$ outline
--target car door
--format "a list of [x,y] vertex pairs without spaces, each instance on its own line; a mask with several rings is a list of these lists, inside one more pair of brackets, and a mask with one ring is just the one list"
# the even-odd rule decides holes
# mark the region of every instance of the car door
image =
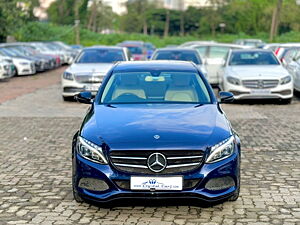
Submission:
[[224,46],[210,46],[208,50],[208,52],[207,57],[205,61],[206,65],[206,68],[208,72],[208,79],[210,83],[214,85],[218,85],[219,80],[218,75],[218,71],[223,64],[224,64],[225,58],[227,54],[230,49],[230,47]]

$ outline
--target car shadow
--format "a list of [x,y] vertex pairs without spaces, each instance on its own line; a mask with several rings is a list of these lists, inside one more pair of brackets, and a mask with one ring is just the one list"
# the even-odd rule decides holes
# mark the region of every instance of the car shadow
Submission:
[[189,206],[203,208],[208,208],[213,207],[222,203],[227,202],[223,200],[212,202],[208,202],[199,200],[187,199],[183,199],[179,198],[181,199],[148,199],[138,200],[134,199],[122,200],[115,200],[111,202],[107,203],[100,203],[89,200],[86,202],[94,206],[101,208],[110,208],[108,209],[123,207],[172,207]]

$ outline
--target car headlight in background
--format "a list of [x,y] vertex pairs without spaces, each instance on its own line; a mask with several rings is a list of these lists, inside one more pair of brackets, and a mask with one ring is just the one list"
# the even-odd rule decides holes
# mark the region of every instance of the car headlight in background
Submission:
[[77,151],[79,155],[86,159],[97,163],[104,164],[108,164],[107,160],[106,159],[103,154],[102,149],[101,147],[79,136],[77,140]]
[[280,84],[286,84],[290,82],[291,82],[292,79],[291,76],[287,76],[285,77],[280,80]]
[[234,138],[232,135],[230,138],[226,139],[218,144],[212,147],[211,148],[210,153],[206,161],[206,163],[212,163],[217,162],[221,160],[225,159],[229,157],[233,154],[234,150]]
[[73,79],[73,74],[68,72],[64,72],[63,74],[63,78],[67,80],[73,80],[74,78]]
[[236,85],[240,85],[240,80],[236,78],[229,76],[228,78],[227,76],[227,81],[232,84]]

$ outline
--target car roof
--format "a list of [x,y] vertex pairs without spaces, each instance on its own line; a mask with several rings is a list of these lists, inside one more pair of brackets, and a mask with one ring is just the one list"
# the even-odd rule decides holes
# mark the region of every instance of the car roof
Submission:
[[87,47],[82,50],[95,49],[109,49],[107,50],[111,49],[122,50],[125,49],[123,47],[113,46],[90,46],[92,47]]
[[154,70],[163,71],[176,71],[181,72],[179,71],[192,72],[198,72],[198,70],[193,63],[185,61],[159,60],[155,60],[153,61],[134,61],[130,62],[130,61],[125,62],[125,61],[117,63],[113,70],[116,72],[122,72],[127,71],[125,72],[136,71],[150,71]]
[[220,43],[198,43],[200,44],[196,44],[189,46],[192,48],[193,48],[197,46],[207,46],[212,47],[210,46],[223,47],[238,48],[244,49],[242,48],[249,48],[249,47],[237,44]]
[[261,49],[253,48],[255,49],[250,48],[252,49],[233,49],[230,51],[235,52],[268,52],[272,53],[274,52],[268,49]]
[[189,51],[198,52],[198,51],[192,48],[180,47],[182,48],[178,47],[171,47],[167,48],[160,48],[155,51],[180,51],[178,52],[185,51]]

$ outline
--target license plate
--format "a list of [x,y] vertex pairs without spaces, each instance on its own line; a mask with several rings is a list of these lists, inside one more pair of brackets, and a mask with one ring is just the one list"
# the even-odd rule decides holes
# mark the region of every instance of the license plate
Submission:
[[183,177],[179,176],[167,177],[144,177],[132,176],[130,180],[130,186],[131,190],[149,190],[153,191],[160,190],[182,190],[183,182]]
[[86,92],[87,91],[95,92],[99,90],[97,89],[100,87],[93,85],[86,85],[85,88]]
[[269,89],[253,89],[252,91],[251,89],[251,94],[260,95],[267,95],[271,93]]

